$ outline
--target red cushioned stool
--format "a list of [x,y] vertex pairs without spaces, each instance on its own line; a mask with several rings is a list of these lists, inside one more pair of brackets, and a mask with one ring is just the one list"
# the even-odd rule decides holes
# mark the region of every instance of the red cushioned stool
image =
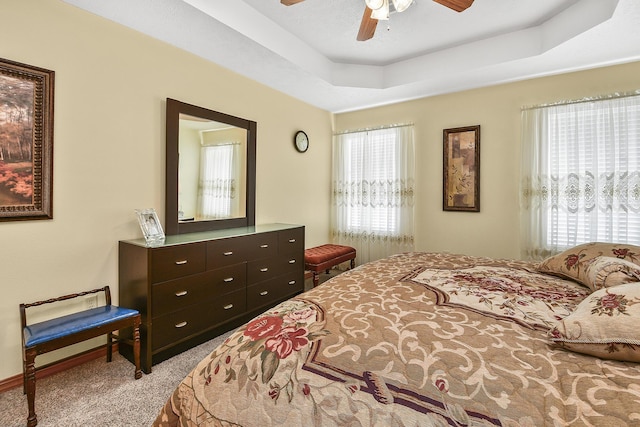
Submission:
[[317,286],[319,280],[318,273],[324,270],[328,274],[330,268],[346,261],[350,260],[350,268],[354,268],[355,264],[356,252],[355,248],[347,246],[330,244],[323,245],[311,248],[305,250],[305,270],[310,270],[313,275],[313,287]]

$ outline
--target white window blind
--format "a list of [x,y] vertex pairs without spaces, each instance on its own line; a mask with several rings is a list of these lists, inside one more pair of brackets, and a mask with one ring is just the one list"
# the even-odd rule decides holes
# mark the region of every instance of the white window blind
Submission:
[[636,95],[536,108],[523,111],[523,159],[522,163],[523,237],[525,254],[536,258],[586,242],[596,241],[640,244],[640,96]]
[[[394,236],[399,229],[398,218],[394,209],[389,209],[388,193],[393,191],[393,186],[397,175],[396,146],[395,136],[393,132],[371,132],[365,144],[360,138],[345,138],[342,152],[345,157],[346,174],[349,178],[348,185],[353,188],[354,203],[345,205],[347,222],[347,227],[353,231],[370,231],[378,233],[387,233]],[[365,216],[369,217],[365,221]]]
[[332,212],[332,233],[334,242],[354,246],[358,252],[358,262],[362,263],[400,251],[413,250],[413,181],[414,171],[413,126],[397,127],[335,135],[333,149]]

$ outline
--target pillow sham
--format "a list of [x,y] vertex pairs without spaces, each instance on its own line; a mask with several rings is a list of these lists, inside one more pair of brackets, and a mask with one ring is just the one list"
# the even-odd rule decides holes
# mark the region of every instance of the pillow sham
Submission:
[[590,263],[597,257],[601,256],[614,257],[619,259],[623,259],[635,264],[640,265],[640,246],[621,244],[594,242],[579,245],[562,252],[558,254],[547,258],[538,264],[537,268],[539,272],[559,276],[567,279],[576,281],[584,285],[588,286],[587,281],[586,270]]
[[640,265],[635,264],[626,260],[612,257],[601,256],[593,259],[590,264],[586,267],[586,285],[593,291],[607,287],[611,287],[626,283],[640,281]]
[[640,319],[640,283],[634,282],[611,287],[600,289],[583,300],[576,308],[572,314],[557,322],[548,334],[551,341],[568,350],[591,355],[606,359],[640,362],[640,330],[638,326]]

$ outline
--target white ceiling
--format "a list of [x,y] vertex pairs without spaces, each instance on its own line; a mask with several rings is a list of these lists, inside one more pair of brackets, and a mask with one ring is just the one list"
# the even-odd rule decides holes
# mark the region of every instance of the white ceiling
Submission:
[[355,41],[364,9],[364,0],[310,0],[288,7],[275,0],[62,0],[186,50],[315,106],[334,112],[341,112],[523,79],[640,60],[640,0],[478,0],[466,11],[458,13],[430,0],[416,0],[406,12],[392,14],[389,21],[380,21],[373,39],[363,42]]

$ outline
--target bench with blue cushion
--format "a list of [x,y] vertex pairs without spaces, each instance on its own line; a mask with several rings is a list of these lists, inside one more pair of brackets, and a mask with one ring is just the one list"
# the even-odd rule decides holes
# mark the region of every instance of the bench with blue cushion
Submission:
[[[27,394],[29,413],[27,423],[28,427],[33,427],[37,425],[37,417],[35,413],[35,383],[36,377],[35,356],[103,335],[107,334],[107,363],[112,360],[112,345],[114,341],[120,341],[119,336],[112,333],[121,329],[133,328],[132,340],[128,340],[134,348],[135,379],[139,379],[142,374],[140,368],[140,340],[139,329],[141,321],[139,311],[112,305],[109,287],[105,287],[28,304],[20,304],[23,351],[23,391]],[[26,314],[27,308],[70,299],[100,292],[104,292],[106,305],[55,318],[41,322],[27,325]]]

